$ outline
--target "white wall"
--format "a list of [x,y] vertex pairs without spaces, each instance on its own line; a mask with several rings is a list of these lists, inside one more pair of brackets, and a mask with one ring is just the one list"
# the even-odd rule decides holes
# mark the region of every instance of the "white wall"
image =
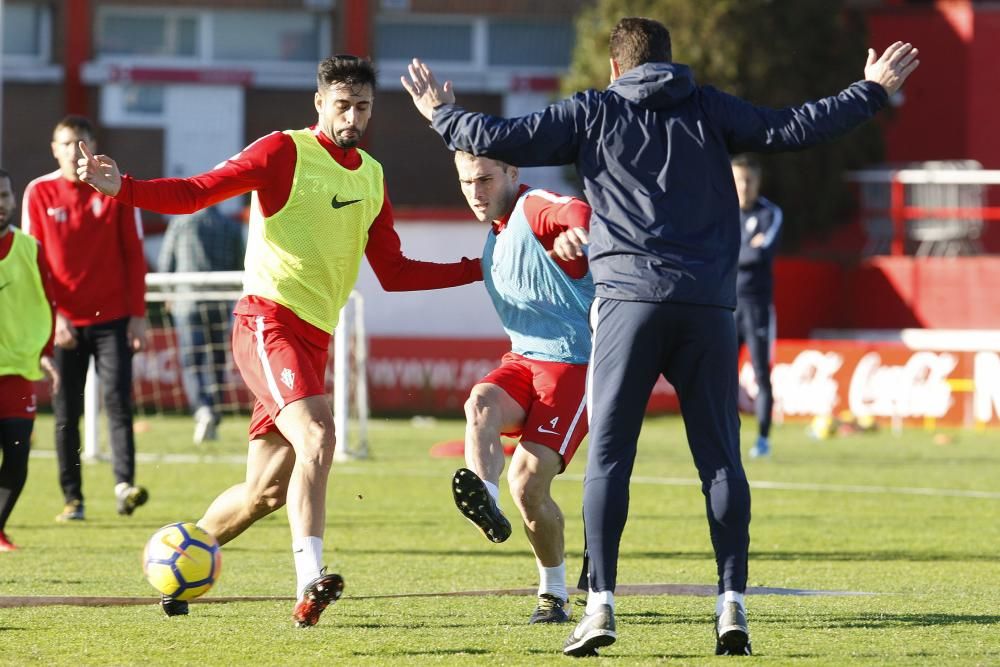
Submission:
[[[382,289],[366,260],[362,265],[356,288],[365,296],[365,321],[369,336],[421,337],[506,338],[505,334],[482,282],[455,288],[428,291],[387,293]],[[489,227],[487,223],[452,223],[414,222],[396,224],[404,254],[411,259],[444,262],[455,261],[463,257],[479,258]]]

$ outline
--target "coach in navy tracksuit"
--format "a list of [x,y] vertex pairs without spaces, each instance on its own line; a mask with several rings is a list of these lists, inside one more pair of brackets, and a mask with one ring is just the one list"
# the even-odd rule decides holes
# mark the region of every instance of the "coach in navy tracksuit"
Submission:
[[[818,102],[780,110],[762,108],[707,86],[698,87],[688,66],[671,63],[670,35],[662,23],[631,17],[618,23],[610,38],[612,84],[604,91],[588,90],[526,117],[503,119],[455,107],[451,84],[439,85],[425,64],[414,59],[403,82],[418,108],[451,147],[520,166],[575,164],[591,208],[589,259],[597,295],[592,311],[594,341],[589,385],[591,434],[584,495],[584,515],[589,562],[589,590],[586,613],[562,648],[569,655],[587,655],[616,640],[613,603],[620,538],[627,518],[630,477],[647,400],[660,373],[677,389],[691,451],[701,479],[719,577],[717,652],[749,653],[749,637],[742,601],[746,585],[750,492],[740,458],[737,401],[737,344],[732,312],[736,304],[736,271],[740,236],[738,204],[730,164],[731,153],[798,149],[841,135],[872,117],[917,65],[911,45],[895,43],[877,60],[870,50],[864,80]],[[589,234],[579,229],[564,232],[557,253],[576,257]]]
[[759,428],[757,441],[750,451],[750,457],[767,457],[770,452],[769,436],[772,418],[773,398],[770,374],[770,356],[775,334],[775,319],[773,301],[773,265],[783,221],[782,209],[760,195],[761,165],[752,155],[743,154],[732,158],[732,170],[739,202],[741,239],[737,276],[737,302],[735,317],[738,345],[747,345],[758,388],[755,405]]

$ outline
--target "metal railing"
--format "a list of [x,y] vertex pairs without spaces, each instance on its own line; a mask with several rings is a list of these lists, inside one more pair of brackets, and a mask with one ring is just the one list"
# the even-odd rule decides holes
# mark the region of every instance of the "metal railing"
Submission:
[[918,256],[972,254],[980,252],[979,239],[985,222],[1000,220],[1000,206],[986,206],[985,188],[1000,184],[1000,170],[986,170],[975,168],[979,165],[969,160],[947,163],[924,163],[928,165],[947,165],[953,168],[917,168],[861,170],[849,173],[846,179],[862,187],[862,217],[869,239],[865,254],[888,254],[899,256],[906,254],[906,242],[911,239],[916,245],[914,254]]

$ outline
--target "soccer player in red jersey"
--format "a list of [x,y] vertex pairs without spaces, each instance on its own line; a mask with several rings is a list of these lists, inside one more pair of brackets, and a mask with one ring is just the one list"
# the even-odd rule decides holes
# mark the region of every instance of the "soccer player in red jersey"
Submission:
[[0,168],[0,313],[17,313],[17,317],[0,317],[0,553],[17,550],[6,534],[6,524],[26,481],[31,438],[36,410],[36,399],[32,383],[42,377],[42,371],[51,378],[53,391],[58,391],[59,375],[51,359],[54,310],[50,272],[36,240],[10,225],[17,205],[9,173]]
[[53,395],[59,475],[66,507],[55,519],[74,522],[84,519],[84,497],[82,491],[79,420],[83,412],[83,395],[88,367],[92,356],[102,383],[104,403],[108,416],[118,513],[129,515],[149,498],[146,489],[135,485],[135,452],[132,391],[132,354],[144,346],[146,329],[144,296],[146,266],[143,252],[141,219],[136,208],[94,191],[79,180],[75,166],[82,144],[93,150],[96,146],[94,128],[87,118],[70,115],[55,125],[51,147],[60,169],[31,181],[25,191],[22,212],[22,229],[36,238],[52,272],[57,310],[54,360],[61,376],[61,389]]
[[[354,56],[333,56],[319,63],[314,104],[319,118],[313,127],[269,134],[209,172],[191,177],[138,181],[120,173],[113,160],[87,152],[79,164],[80,179],[121,202],[162,213],[188,213],[237,195],[252,192],[250,230],[245,263],[244,295],[235,308],[233,354],[242,377],[257,398],[251,422],[246,481],[225,491],[212,503],[198,524],[225,545],[258,519],[287,505],[298,584],[294,621],[300,627],[315,625],[326,606],[341,596],[343,578],[322,572],[326,490],[335,445],[334,422],[324,385],[328,345],[340,311],[354,285],[362,256],[366,256],[384,289],[392,291],[434,289],[471,283],[483,278],[477,258],[444,265],[407,259],[402,253],[380,164],[358,147],[372,112],[377,75],[370,61]],[[187,613],[187,604],[167,598],[162,606],[168,615]]]
[[474,386],[465,405],[466,418],[465,455],[468,468],[458,469],[453,478],[453,495],[457,508],[494,543],[508,539],[512,528],[499,506],[499,481],[505,462],[500,434],[519,438],[508,472],[508,484],[536,558],[540,578],[537,605],[528,623],[560,623],[570,621],[564,552],[564,518],[551,493],[551,481],[566,468],[587,432],[586,377],[591,346],[588,313],[595,292],[586,256],[563,262],[550,256],[554,239],[568,229],[586,227],[592,210],[584,201],[519,184],[519,169],[502,162],[457,151],[455,161],[463,194],[479,221],[490,223],[481,260],[486,288],[513,346],[500,365]]

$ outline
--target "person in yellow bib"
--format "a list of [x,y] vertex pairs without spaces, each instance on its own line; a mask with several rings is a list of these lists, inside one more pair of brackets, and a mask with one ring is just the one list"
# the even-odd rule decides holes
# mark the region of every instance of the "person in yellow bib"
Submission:
[[[232,342],[235,363],[256,400],[249,431],[250,440],[246,481],[225,490],[197,523],[225,545],[258,519],[286,505],[291,528],[298,598],[292,617],[300,628],[315,625],[326,606],[340,597],[344,579],[322,568],[326,489],[335,445],[333,414],[325,395],[324,382],[328,345],[340,311],[355,284],[362,255],[366,256],[383,288],[390,291],[435,289],[466,284],[483,279],[478,258],[447,264],[416,261],[403,256],[380,163],[358,147],[371,115],[377,75],[369,59],[337,54],[319,63],[314,101],[319,121],[310,128],[268,134],[209,172],[188,178],[139,181],[121,173],[112,158],[87,152],[79,162],[79,178],[104,193],[136,207],[169,214],[189,213],[236,195],[251,192],[250,230],[245,260],[244,296],[237,305]],[[162,604],[167,615],[187,614],[187,603],[165,597]]]
[[37,406],[33,383],[43,378],[43,371],[51,380],[53,393],[58,390],[59,375],[52,361],[54,308],[51,296],[51,276],[36,239],[11,226],[16,204],[10,173],[0,168],[0,314],[17,313],[17,317],[0,316],[0,552],[10,552],[18,548],[7,536],[6,525],[26,481],[31,438]]

